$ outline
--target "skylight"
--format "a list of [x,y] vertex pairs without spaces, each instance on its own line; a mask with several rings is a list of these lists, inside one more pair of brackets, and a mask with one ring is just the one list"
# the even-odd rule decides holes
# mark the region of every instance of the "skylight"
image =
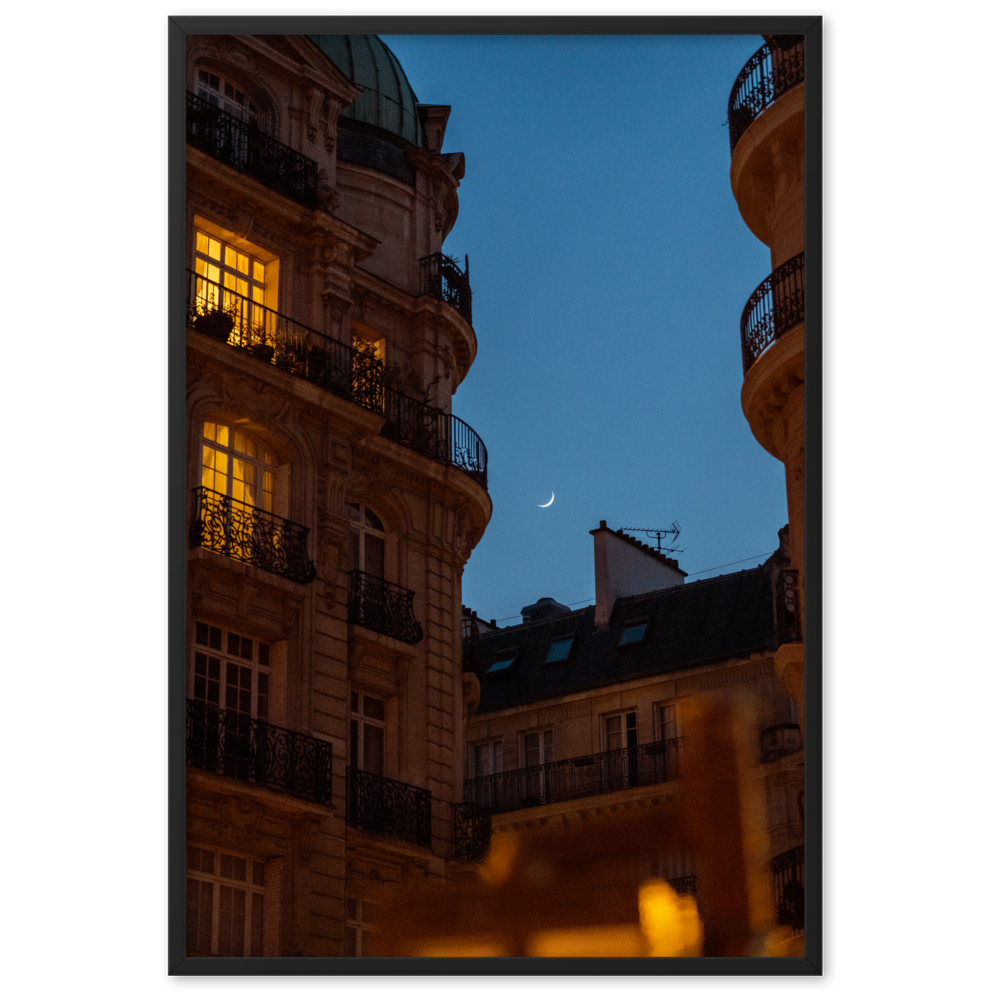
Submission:
[[551,642],[545,661],[545,664],[563,661],[568,659],[575,636],[571,636],[559,638]]
[[648,621],[629,625],[624,629],[618,645],[621,646],[636,644],[640,642],[644,639],[648,626]]
[[488,668],[487,673],[492,674],[499,673],[508,669],[512,666],[516,659],[517,653],[516,649],[509,649],[500,652],[495,662]]

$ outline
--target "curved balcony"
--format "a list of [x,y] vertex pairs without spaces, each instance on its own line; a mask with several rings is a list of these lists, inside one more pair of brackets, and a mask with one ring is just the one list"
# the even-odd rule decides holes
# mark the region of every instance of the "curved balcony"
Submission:
[[188,699],[186,749],[188,766],[283,792],[324,805],[330,805],[332,800],[332,745],[325,741],[253,718],[248,715]]
[[318,164],[312,160],[252,125],[188,91],[187,96],[187,143],[305,207],[313,209],[317,208]]
[[233,347],[243,349],[263,361],[320,386],[328,391],[376,412],[382,413],[382,361],[359,352],[252,300],[205,278],[188,268],[187,301],[187,323],[195,329]]
[[466,255],[465,272],[461,271],[458,262],[445,254],[437,252],[419,260],[421,279],[421,294],[429,294],[451,305],[471,326],[472,320],[472,294],[469,282],[468,258]]
[[302,584],[309,584],[316,577],[316,570],[307,553],[306,542],[310,529],[205,487],[197,487],[194,491],[196,503],[195,515],[189,530],[189,543],[192,548],[202,547]]
[[743,310],[740,325],[744,376],[751,366],[773,342],[805,320],[804,253],[800,253],[783,264],[769,275],[753,292]]
[[429,847],[431,843],[431,796],[428,790],[348,766],[347,771],[347,825],[365,831],[392,835],[413,841],[420,846]]
[[679,739],[671,739],[634,747],[624,748],[468,779],[464,783],[464,796],[467,802],[474,802],[491,813],[508,811],[673,780],[678,776]]
[[727,114],[729,127],[731,154],[745,131],[759,115],[793,87],[803,82],[805,65],[803,35],[779,36],[771,38],[750,58],[737,77],[730,94]]
[[359,569],[349,572],[350,586],[347,610],[349,624],[359,625],[411,645],[421,642],[423,636],[422,626],[415,620],[413,612],[414,592]]
[[384,391],[384,412],[387,419],[381,431],[382,436],[439,462],[463,469],[485,489],[487,488],[487,450],[480,437],[469,425],[455,416],[389,388]]

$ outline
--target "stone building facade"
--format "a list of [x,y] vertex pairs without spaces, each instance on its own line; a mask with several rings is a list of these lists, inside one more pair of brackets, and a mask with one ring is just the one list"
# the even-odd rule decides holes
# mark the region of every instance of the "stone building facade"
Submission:
[[366,935],[377,918],[371,890],[449,879],[470,863],[456,854],[456,807],[463,800],[465,694],[461,674],[461,580],[464,565],[490,519],[485,447],[474,431],[451,413],[451,397],[477,354],[467,270],[440,251],[456,217],[465,157],[441,152],[449,107],[420,105],[395,57],[376,36],[191,36],[187,40],[187,473],[190,500],[187,581],[187,939],[189,955],[363,955]]

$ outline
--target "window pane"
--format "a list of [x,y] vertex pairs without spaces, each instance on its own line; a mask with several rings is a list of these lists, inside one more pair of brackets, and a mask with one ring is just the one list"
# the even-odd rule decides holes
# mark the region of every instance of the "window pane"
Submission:
[[383,770],[383,732],[381,728],[369,725],[364,725],[364,771],[382,776]]
[[259,642],[258,645],[258,662],[263,666],[269,666],[269,643]]
[[222,630],[217,627],[210,627],[209,646],[220,651],[222,650]]
[[253,276],[255,281],[263,283],[265,279],[264,274],[265,274],[263,265],[259,262],[255,261],[253,263]]
[[200,644],[208,644],[208,624],[201,622],[196,622],[196,642]]
[[366,696],[364,698],[364,715],[380,720],[384,720],[385,716],[384,709],[384,704],[381,700]]
[[573,642],[573,637],[553,641],[550,645],[549,650],[545,662],[547,663],[563,661],[568,658],[569,652]]
[[606,727],[607,750],[613,750],[620,749],[622,745],[621,726],[621,716],[610,716],[605,719]]
[[229,633],[227,637],[227,654],[235,656],[239,655],[240,649],[240,637],[234,633]]
[[239,655],[244,659],[253,660],[253,640],[242,636]]

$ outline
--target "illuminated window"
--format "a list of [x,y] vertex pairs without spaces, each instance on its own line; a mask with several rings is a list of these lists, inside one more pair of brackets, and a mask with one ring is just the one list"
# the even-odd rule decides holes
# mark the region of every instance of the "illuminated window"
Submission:
[[348,514],[350,522],[351,569],[360,569],[381,579],[385,579],[385,528],[381,519],[369,508],[357,503],[348,503]]
[[369,900],[351,896],[345,896],[345,929],[343,954],[348,957],[359,957],[369,953],[366,939],[375,929],[379,921],[379,906]]
[[187,909],[186,918],[188,954],[211,956],[261,956],[263,951],[264,881],[265,863],[259,860],[189,845],[187,852]]
[[278,467],[273,457],[265,447],[238,428],[218,422],[204,422],[202,441],[202,486],[230,497],[240,506],[255,507],[269,512],[273,509],[276,474]]
[[604,716],[605,749],[609,751],[638,746],[637,731],[637,714],[634,710],[629,712]]
[[350,697],[351,712],[350,735],[350,767],[373,774],[383,775],[384,769],[386,705],[383,700],[352,690]]
[[574,642],[575,634],[558,638],[552,641],[549,647],[545,662],[546,664],[565,661],[569,658],[570,652]]
[[220,309],[234,317],[237,338],[251,331],[274,333],[266,329],[269,323],[273,325],[273,317],[265,313],[265,263],[201,230],[195,229],[195,241],[196,303],[199,313]]

